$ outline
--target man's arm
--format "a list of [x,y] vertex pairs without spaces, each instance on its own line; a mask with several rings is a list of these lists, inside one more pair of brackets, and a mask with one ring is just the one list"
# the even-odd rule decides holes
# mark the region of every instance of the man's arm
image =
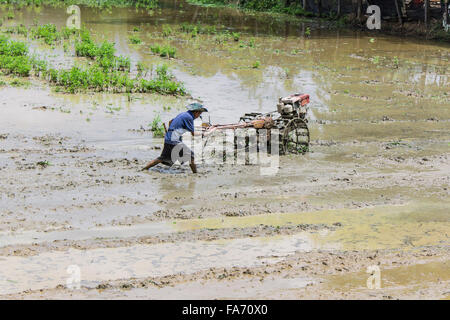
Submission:
[[202,135],[203,136],[207,136],[211,134],[212,133],[218,129],[215,127],[211,127],[205,131],[192,131],[191,134],[193,136],[198,136]]

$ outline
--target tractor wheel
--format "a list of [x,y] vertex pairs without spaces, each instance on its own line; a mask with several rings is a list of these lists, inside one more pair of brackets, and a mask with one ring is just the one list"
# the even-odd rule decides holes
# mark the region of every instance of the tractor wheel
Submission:
[[280,150],[282,154],[294,153],[296,154],[300,153],[304,153],[308,151],[310,140],[310,135],[308,127],[304,119],[299,118],[295,118],[288,122],[283,132],[282,137],[282,141]]

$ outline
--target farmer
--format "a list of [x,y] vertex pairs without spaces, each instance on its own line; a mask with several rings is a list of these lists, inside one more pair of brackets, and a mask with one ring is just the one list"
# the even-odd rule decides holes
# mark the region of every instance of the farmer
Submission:
[[[172,166],[178,159],[181,163],[183,158],[183,152],[189,152],[191,156],[190,159],[190,167],[193,173],[197,173],[197,169],[194,160],[194,154],[182,141],[182,135],[187,132],[191,132],[192,136],[200,134],[207,135],[215,131],[215,127],[203,133],[199,132],[194,132],[194,119],[196,119],[200,116],[202,112],[209,112],[204,106],[199,103],[192,103],[187,106],[188,111],[179,114],[169,122],[169,127],[165,135],[164,142],[164,146],[161,155],[157,158],[149,162],[142,170],[142,172],[160,163],[170,166]],[[178,144],[179,146],[175,148]]]

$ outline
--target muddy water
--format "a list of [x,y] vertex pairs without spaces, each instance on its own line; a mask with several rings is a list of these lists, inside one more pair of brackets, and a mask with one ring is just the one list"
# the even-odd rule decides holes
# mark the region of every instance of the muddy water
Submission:
[[[5,294],[23,291],[28,289],[35,290],[41,288],[53,288],[60,284],[64,285],[67,277],[67,265],[78,265],[84,272],[83,277],[84,281],[83,285],[94,286],[104,281],[128,278],[145,278],[150,276],[155,277],[180,273],[192,273],[209,268],[242,266],[249,267],[274,262],[298,250],[310,249],[311,245],[305,235],[299,234],[294,236],[278,238],[268,241],[259,238],[230,241],[216,241],[175,244],[167,244],[148,246],[140,246],[112,249],[97,249],[86,252],[78,250],[71,250],[66,252],[43,254],[37,257],[11,257],[2,259],[0,294]],[[268,256],[272,258],[264,258]]]
[[[354,273],[328,279],[331,287],[322,290],[353,290],[355,276],[360,290],[365,268],[356,266],[350,253],[383,250],[433,250],[449,244],[450,100],[449,92],[450,46],[443,44],[330,28],[328,23],[263,15],[246,15],[231,9],[200,8],[178,1],[161,1],[161,9],[150,11],[120,8],[109,10],[82,8],[82,21],[98,40],[107,39],[115,42],[118,53],[131,56],[133,72],[138,61],[153,65],[167,63],[195,99],[201,99],[209,108],[212,123],[235,123],[244,112],[275,111],[277,98],[295,92],[305,92],[312,96],[308,115],[312,144],[309,154],[282,156],[277,174],[271,177],[261,176],[258,166],[200,165],[200,175],[192,176],[186,168],[157,168],[149,173],[136,172],[145,162],[159,154],[162,139],[152,137],[147,127],[157,112],[167,122],[191,99],[137,94],[60,94],[34,78],[23,88],[0,86],[0,234],[2,293],[14,293],[28,289],[51,288],[64,283],[68,264],[80,264],[86,285],[111,280],[186,274],[211,268],[261,267],[260,259],[275,265],[300,252],[306,256],[322,250],[340,250],[346,267]],[[21,8],[12,20],[5,20],[4,25],[55,23],[60,28],[67,18],[64,8]],[[66,67],[79,62],[73,55],[73,48],[66,54],[59,44],[54,49],[32,40],[31,49],[57,67]],[[278,296],[293,298],[291,291],[281,292],[286,280],[275,277],[247,295],[263,298],[265,289],[272,286]],[[181,23],[198,23],[216,27],[217,34],[191,36],[179,31]],[[152,55],[149,46],[156,43],[177,47],[177,58],[169,60]],[[320,267],[312,265],[313,273],[298,274],[287,268],[284,278],[305,279],[332,272],[318,259]],[[88,258],[110,266],[115,272],[98,274]],[[223,41],[224,30],[241,33],[239,41]],[[404,263],[414,272],[418,259],[407,254]],[[448,250],[438,253],[440,269],[449,259]],[[131,45],[128,40],[131,35],[140,36],[143,45]],[[397,271],[389,274],[392,283],[404,280]],[[129,292],[130,297],[152,296],[147,291]],[[429,276],[424,286],[433,287],[435,280]],[[173,31],[168,37],[161,34],[168,25]],[[340,263],[328,262],[328,268],[342,268]],[[186,284],[177,296],[197,284]],[[35,163],[46,160],[51,163],[47,168]],[[13,78],[0,76],[8,84]],[[99,295],[90,291],[83,297]]]

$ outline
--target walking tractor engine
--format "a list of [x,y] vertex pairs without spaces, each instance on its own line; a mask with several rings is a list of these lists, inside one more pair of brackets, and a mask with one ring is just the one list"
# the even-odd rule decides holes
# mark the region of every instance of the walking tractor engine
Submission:
[[[296,93],[283,98],[279,98],[277,105],[277,110],[267,113],[247,113],[242,116],[239,123],[223,125],[212,125],[218,129],[232,129],[253,128],[257,130],[264,129],[268,131],[268,148],[273,154],[269,137],[273,133],[272,129],[278,129],[278,142],[280,154],[295,153],[305,153],[309,150],[310,136],[306,116],[308,111],[309,95],[301,93]],[[247,137],[245,149],[247,147],[248,139]]]
[[277,106],[277,110],[279,114],[283,117],[290,118],[298,117],[304,119],[305,119],[307,111],[307,105],[309,102],[309,95],[305,94],[297,93],[299,94],[294,94],[287,97],[281,98],[280,96]]

